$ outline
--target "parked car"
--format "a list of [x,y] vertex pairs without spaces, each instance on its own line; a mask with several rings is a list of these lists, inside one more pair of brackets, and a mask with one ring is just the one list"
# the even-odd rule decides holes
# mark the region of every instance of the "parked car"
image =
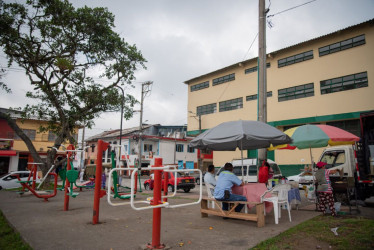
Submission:
[[[28,178],[30,174],[30,171],[13,171],[13,172],[5,174],[0,177],[0,190],[3,189],[8,189],[17,188],[23,186],[17,181],[19,181],[16,175],[20,175],[19,176],[22,181],[26,181]],[[38,176],[36,182],[39,183],[40,181],[39,177]]]
[[[243,174],[242,171],[242,160],[240,159],[238,160],[234,160],[231,162],[234,166],[233,173],[237,176],[242,180],[246,182],[254,183],[258,181],[257,159],[243,159]],[[280,169],[278,165],[273,161],[269,159],[268,158],[268,162],[273,171],[273,178],[281,178],[282,174]],[[217,180],[219,175],[224,169],[224,167],[221,167],[216,176]]]
[[[195,188],[195,178],[184,173],[176,172],[168,172],[168,192],[174,192],[175,188],[175,175],[177,178],[177,190],[183,189],[185,191],[184,192],[188,193],[191,189]],[[144,186],[145,190],[153,190],[153,183],[151,183],[151,179],[148,179],[144,181]],[[164,176],[163,174],[162,183],[162,189],[163,189],[165,181]]]
[[303,171],[303,172],[297,175],[295,175],[287,177],[288,180],[290,181],[294,181],[299,183],[299,189],[303,189],[304,186],[309,185],[313,183],[313,175],[311,171]]
[[[200,175],[198,175],[195,177],[195,181],[197,185],[200,185]],[[205,171],[202,175],[202,184],[204,184],[204,177],[206,173]]]

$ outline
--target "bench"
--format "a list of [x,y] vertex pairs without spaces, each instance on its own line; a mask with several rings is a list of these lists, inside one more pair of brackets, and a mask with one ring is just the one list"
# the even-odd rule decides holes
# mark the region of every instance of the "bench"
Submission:
[[[201,207],[200,211],[201,213],[201,217],[208,217],[208,214],[225,217],[253,221],[257,221],[257,227],[262,227],[265,225],[264,206],[264,202],[237,201],[219,201],[213,198],[203,197],[201,201]],[[256,213],[249,213],[235,212],[235,208],[240,204],[244,204],[246,205],[251,204],[256,206]],[[227,211],[222,210],[222,202],[229,203],[229,210]],[[210,208],[208,206],[208,201],[213,201],[218,209]]]

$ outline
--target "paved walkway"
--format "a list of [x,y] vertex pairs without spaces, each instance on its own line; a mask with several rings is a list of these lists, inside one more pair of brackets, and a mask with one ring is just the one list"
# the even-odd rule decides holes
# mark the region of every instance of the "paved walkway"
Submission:
[[[59,191],[57,196],[52,198],[47,202],[30,195],[19,196],[16,192],[0,190],[0,209],[8,221],[35,250],[54,249],[73,249],[77,250],[108,249],[137,249],[152,241],[152,210],[137,211],[132,209],[129,205],[112,207],[107,202],[106,197],[101,199],[100,204],[99,224],[92,225],[94,189],[85,189],[77,198],[70,198],[69,211],[63,211],[64,201],[63,191]],[[266,226],[258,229],[255,222],[236,220],[223,220],[222,217],[212,216],[201,218],[199,205],[190,206],[172,209],[162,208],[161,242],[172,248],[195,249],[248,249],[269,238],[273,237],[286,230],[300,223],[319,215],[319,212],[315,212],[312,205],[307,203],[302,193],[302,207],[310,209],[291,210],[292,221],[290,223],[285,209],[277,226],[274,222],[273,212],[266,215]],[[177,192],[177,198],[168,199],[170,204],[179,204],[191,202],[198,199],[199,185],[189,193]],[[364,208],[360,207],[361,215],[374,219],[374,208]],[[136,200],[144,200],[153,194],[144,190],[136,196]],[[205,186],[203,186],[203,194],[205,194]]]
[[[108,204],[105,197],[101,199],[100,208],[99,224],[92,225],[93,205],[93,190],[84,190],[77,198],[70,198],[69,211],[63,211],[64,198],[63,192],[59,191],[57,196],[46,202],[33,196],[27,195],[19,196],[16,192],[6,191],[0,191],[0,209],[8,221],[35,250],[52,249],[90,249],[137,249],[152,241],[152,210],[135,211],[129,205],[113,207]],[[174,249],[181,246],[185,249],[247,249],[254,246],[267,238],[273,237],[286,230],[302,222],[319,215],[316,211],[292,210],[292,222],[289,222],[287,212],[283,211],[283,215],[278,225],[274,224],[273,213],[267,215],[265,228],[257,228],[255,222],[235,220],[224,220],[220,217],[212,216],[201,218],[198,205],[172,209],[162,209],[161,242]],[[178,204],[190,202],[198,197],[198,187],[187,194],[178,191],[179,198],[169,199],[170,204]],[[152,193],[144,192],[138,194],[136,198],[144,200]]]

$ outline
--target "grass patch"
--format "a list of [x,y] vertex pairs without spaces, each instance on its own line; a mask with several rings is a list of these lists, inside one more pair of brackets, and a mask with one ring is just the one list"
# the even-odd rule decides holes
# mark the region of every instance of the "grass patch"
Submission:
[[13,249],[22,250],[32,250],[32,248],[21,239],[20,235],[11,228],[3,215],[1,211],[0,212],[0,249],[5,250],[15,250]]
[[[325,246],[332,249],[374,249],[374,220],[367,219],[360,217],[354,217],[334,218],[330,216],[319,216],[298,225],[282,233],[277,236],[262,242],[253,248],[251,249],[310,249],[314,249],[318,246]],[[337,227],[337,228],[338,237],[330,230]]]

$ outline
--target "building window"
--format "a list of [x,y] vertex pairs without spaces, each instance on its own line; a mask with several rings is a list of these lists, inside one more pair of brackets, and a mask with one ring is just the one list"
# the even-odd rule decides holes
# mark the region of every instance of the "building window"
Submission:
[[95,151],[95,144],[92,144],[91,147],[91,152],[94,153]]
[[313,51],[311,50],[306,52],[305,52],[292,56],[278,60],[278,68],[290,65],[304,61],[308,60],[313,59]]
[[338,121],[330,122],[326,122],[326,125],[334,126],[349,132],[359,137],[361,136],[360,131],[360,123],[359,119],[357,119],[353,120]]
[[190,153],[194,153],[195,151],[195,149],[189,146],[187,146],[187,152]]
[[216,113],[217,109],[217,104],[215,103],[213,104],[211,104],[200,106],[197,107],[197,111],[196,114],[198,115],[202,115],[207,114]]
[[308,83],[310,84],[301,85],[283,89],[278,90],[278,101],[280,102],[290,100],[303,98],[307,97],[314,96],[314,83]]
[[222,112],[232,110],[243,108],[243,98],[238,98],[234,99],[225,101],[219,103],[219,112]]
[[56,134],[52,133],[54,132],[49,131],[48,136],[48,141],[50,142],[54,142],[55,141],[57,137]]
[[[31,140],[35,140],[36,134],[36,130],[28,129],[22,129],[22,130],[27,137]],[[21,140],[21,139],[15,132],[15,139],[17,140]]]
[[[257,66],[251,68],[245,69],[245,74],[254,73],[252,72],[257,72],[258,68]],[[266,66],[268,68],[270,68],[270,63],[267,63]]]
[[235,73],[234,73],[221,77],[213,79],[213,86],[227,82],[235,80]]
[[367,72],[361,72],[363,73],[359,73],[345,76],[326,80],[320,82],[321,92],[321,94],[326,94],[343,91],[360,88],[367,87],[368,87],[368,81]]
[[196,91],[210,87],[209,86],[209,81],[208,81],[194,85],[190,87],[191,92]]
[[153,151],[152,148],[153,145],[151,144],[144,144],[144,152],[148,152]]
[[319,48],[319,57],[330,54],[344,50],[358,46],[365,44],[365,35],[361,35],[359,36],[342,41],[329,45]]
[[[257,100],[258,96],[257,98],[257,94],[254,95],[246,96],[246,101],[248,101]],[[270,92],[267,92],[267,97],[271,97],[272,95],[272,91],[268,91]]]
[[184,145],[182,144],[176,144],[176,152],[184,152]]

